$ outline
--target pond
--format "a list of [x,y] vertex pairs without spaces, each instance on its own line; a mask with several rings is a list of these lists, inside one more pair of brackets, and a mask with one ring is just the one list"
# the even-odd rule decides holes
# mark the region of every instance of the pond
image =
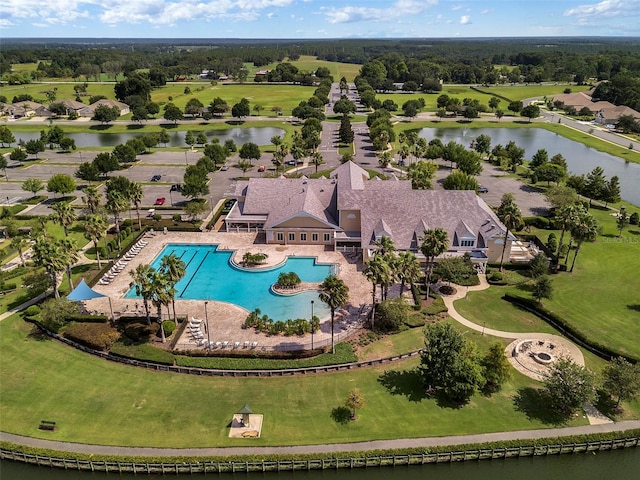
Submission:
[[558,134],[539,128],[521,128],[517,129],[503,128],[424,128],[419,131],[419,136],[431,140],[438,137],[445,144],[450,141],[455,141],[468,147],[473,139],[482,134],[490,136],[492,148],[498,144],[506,145],[509,141],[513,141],[526,151],[525,158],[530,159],[538,149],[546,149],[550,157],[556,154],[562,154],[566,159],[570,172],[574,174],[586,174],[598,166],[602,167],[607,178],[617,175],[620,180],[622,199],[640,206],[640,164],[627,162],[620,158],[570,140]]
[[[222,144],[230,138],[239,146],[245,143],[252,142],[258,145],[269,145],[272,137],[277,135],[282,136],[286,133],[283,129],[272,127],[235,128],[219,130],[208,129],[204,126],[195,126],[192,130],[196,136],[200,130],[206,134],[210,143],[213,138],[218,138]],[[124,143],[131,138],[143,136],[143,133],[114,133],[102,132],[100,133],[68,133],[69,137],[75,140],[77,147],[90,147],[94,146],[109,147]],[[186,147],[185,139],[186,131],[169,131],[170,139],[169,147]],[[17,141],[26,141],[40,138],[40,134],[36,132],[17,132],[13,134]]]

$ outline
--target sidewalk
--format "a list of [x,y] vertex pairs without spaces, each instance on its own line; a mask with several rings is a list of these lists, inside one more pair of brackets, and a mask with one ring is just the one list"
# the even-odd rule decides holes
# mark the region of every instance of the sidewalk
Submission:
[[529,440],[596,433],[619,432],[640,428],[640,419],[615,423],[584,426],[467,435],[402,439],[347,443],[291,446],[241,447],[179,448],[129,447],[82,444],[40,439],[0,432],[0,440],[26,446],[69,452],[100,455],[152,456],[201,456],[206,457],[238,455],[304,454],[380,450],[448,446],[515,440]]

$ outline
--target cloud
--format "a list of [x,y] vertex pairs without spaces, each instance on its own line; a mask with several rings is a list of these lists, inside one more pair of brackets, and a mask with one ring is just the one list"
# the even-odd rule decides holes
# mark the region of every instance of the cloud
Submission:
[[470,16],[468,15],[462,15],[460,19],[460,24],[465,25],[469,24],[471,23]]
[[412,0],[397,0],[394,4],[386,8],[372,7],[361,7],[347,6],[339,8],[329,7],[321,7],[320,10],[327,18],[329,23],[333,24],[340,23],[350,23],[366,21],[386,21],[405,16],[414,16],[426,10],[433,5],[437,4],[437,0],[428,0],[424,1]]
[[461,9],[464,8],[460,5],[455,5],[451,7],[452,12],[453,11],[456,11]]
[[580,18],[599,17],[612,17],[634,15],[638,15],[640,11],[640,0],[604,0],[595,4],[588,4],[580,5],[574,8],[569,9],[564,12],[564,16],[576,16]]
[[485,15],[493,12],[493,9],[491,8],[487,8],[489,9],[485,9],[480,12],[480,14]]
[[79,18],[97,18],[104,23],[111,25],[121,23],[146,23],[154,25],[163,24],[169,25],[184,21],[210,20],[220,18],[229,18],[243,20],[255,20],[260,16],[260,12],[268,8],[280,8],[289,6],[295,0],[3,0],[0,4],[0,16],[7,20],[18,19],[26,19],[36,22],[46,22],[52,24],[67,23]]

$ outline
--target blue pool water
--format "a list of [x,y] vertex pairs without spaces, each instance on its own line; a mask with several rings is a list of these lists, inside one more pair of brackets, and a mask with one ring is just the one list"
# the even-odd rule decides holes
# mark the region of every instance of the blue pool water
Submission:
[[[183,260],[187,266],[185,277],[176,284],[176,300],[214,300],[232,303],[251,311],[257,308],[274,320],[281,320],[301,318],[309,319],[311,315],[311,300],[314,300],[314,314],[322,319],[330,314],[328,307],[320,301],[316,291],[308,291],[290,296],[276,295],[269,290],[276,281],[281,272],[295,272],[303,282],[322,282],[332,271],[332,264],[317,264],[314,257],[288,257],[285,263],[276,268],[264,270],[245,270],[234,267],[230,261],[233,251],[219,250],[217,245],[183,244],[168,244],[152,262],[151,266],[157,269],[160,265],[162,258],[173,253]],[[130,289],[125,298],[136,298],[135,289]]]

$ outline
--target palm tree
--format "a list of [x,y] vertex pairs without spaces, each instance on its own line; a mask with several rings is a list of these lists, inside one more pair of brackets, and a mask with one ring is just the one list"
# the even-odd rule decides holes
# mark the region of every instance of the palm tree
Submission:
[[68,227],[75,221],[77,217],[74,211],[69,202],[58,202],[53,205],[52,208],[54,212],[51,216],[51,219],[56,223],[60,224],[64,228],[65,237],[68,237]]
[[78,261],[79,255],[78,257],[79,250],[74,241],[69,239],[64,239],[59,241],[60,247],[65,251],[65,255],[66,263],[65,267],[68,279],[69,289],[70,293],[74,287],[72,279],[72,274],[71,270],[73,265]]
[[127,191],[130,202],[134,204],[136,211],[139,226],[139,230],[141,230],[140,207],[141,202],[144,196],[144,193],[141,182],[131,182],[128,192]]
[[10,246],[18,251],[22,266],[25,267],[25,261],[23,255],[25,249],[27,249],[30,244],[26,238],[22,236],[16,236],[11,239]]
[[435,258],[445,252],[448,248],[449,242],[447,233],[444,229],[440,228],[425,230],[421,241],[420,250],[426,259],[426,272],[425,270],[427,289],[427,299],[428,301],[430,291],[431,277],[435,261]]
[[374,244],[376,248],[376,253],[381,255],[384,257],[395,254],[396,250],[395,244],[391,238],[385,235],[382,235],[379,240],[375,240]]
[[507,242],[510,231],[517,229],[522,223],[522,215],[518,206],[513,201],[503,201],[497,212],[498,216],[506,228],[500,264],[500,270],[503,270],[504,255],[506,250]]
[[106,207],[107,211],[113,214],[116,228],[118,248],[120,251],[121,245],[120,232],[120,228],[119,224],[120,220],[120,213],[126,211],[129,206],[129,201],[123,194],[116,190],[110,190],[107,194],[107,199],[105,207]]
[[92,214],[87,216],[84,227],[85,232],[84,233],[85,238],[94,242],[94,247],[96,251],[96,256],[98,263],[98,267],[100,270],[101,266],[98,244],[100,240],[106,235],[108,227],[107,222],[103,216],[98,214]]
[[315,172],[317,173],[319,165],[324,163],[323,155],[319,152],[314,152],[311,157],[312,161],[315,166]]
[[134,287],[136,294],[142,298],[146,316],[147,324],[151,325],[149,306],[149,302],[153,299],[154,293],[152,282],[152,277],[156,270],[147,264],[139,264],[134,271],[129,272],[133,280],[130,285],[130,287]]
[[570,270],[570,273],[573,272],[576,260],[582,244],[585,240],[594,242],[597,236],[599,227],[598,223],[590,213],[583,211],[583,213],[579,215],[577,221],[571,228],[571,235],[576,241],[576,247]]
[[152,269],[152,271],[149,276],[151,295],[151,301],[157,309],[157,320],[160,326],[162,343],[166,342],[163,326],[162,313],[162,306],[167,306],[170,301],[170,297],[169,290],[174,288],[171,285],[167,275],[160,271]]
[[86,203],[88,214],[93,214],[97,213],[100,206],[100,194],[96,186],[90,185],[92,186],[87,186],[84,190],[86,197],[83,197],[83,201]]
[[334,324],[335,310],[344,304],[348,299],[349,287],[340,279],[334,275],[329,275],[320,286],[321,291],[319,295],[319,299],[328,305],[331,311],[331,338],[332,354],[335,354],[334,333]]
[[419,261],[412,252],[401,252],[398,256],[396,265],[397,277],[401,281],[400,292],[400,296],[402,296],[406,282],[409,283],[410,287],[413,288],[413,286],[418,279],[421,273]]
[[174,316],[174,321],[176,321],[175,296],[176,291],[174,287],[184,276],[186,273],[186,264],[176,255],[172,253],[172,254],[164,256],[161,260],[160,271],[165,274],[168,279],[172,292],[171,299]]
[[33,249],[34,254],[33,256],[35,264],[44,268],[50,279],[55,298],[60,298],[57,282],[57,277],[60,272],[64,271],[67,264],[67,258],[65,250],[58,242],[55,242],[50,238],[41,235],[37,237]]
[[377,253],[371,260],[367,262],[367,266],[364,268],[363,273],[367,279],[373,284],[372,293],[372,314],[371,321],[373,330],[374,325],[376,298],[376,288],[378,284],[382,285],[384,283],[384,279],[391,276],[391,271],[389,265],[385,260],[383,256]]
[[560,263],[560,256],[562,249],[565,232],[570,229],[571,225],[574,223],[579,210],[583,210],[582,206],[577,204],[568,205],[559,209],[555,216],[555,221],[561,225],[561,232],[555,259],[556,266]]

